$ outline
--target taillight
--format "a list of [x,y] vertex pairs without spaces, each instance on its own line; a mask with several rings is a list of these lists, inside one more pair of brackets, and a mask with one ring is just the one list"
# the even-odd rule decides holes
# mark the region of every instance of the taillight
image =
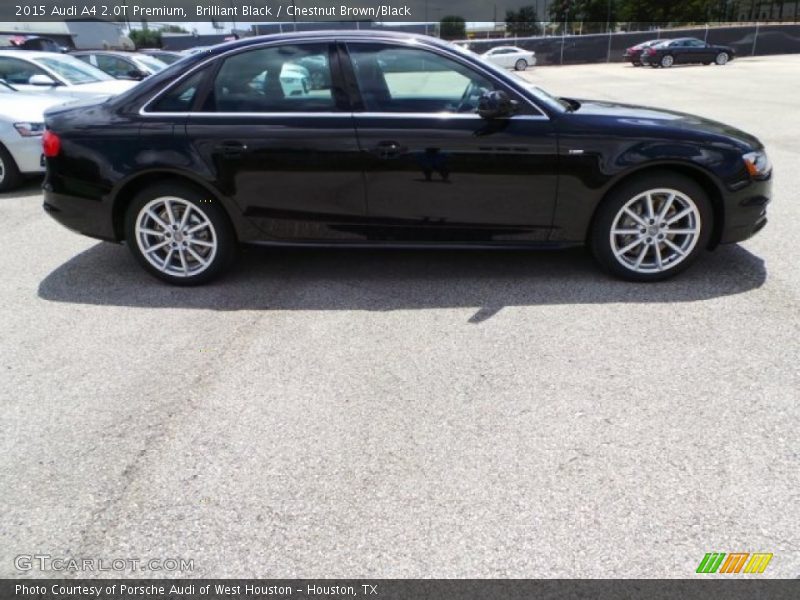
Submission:
[[50,130],[46,130],[43,135],[42,140],[43,154],[44,152],[45,157],[52,158],[56,157],[60,153],[61,143],[59,136]]

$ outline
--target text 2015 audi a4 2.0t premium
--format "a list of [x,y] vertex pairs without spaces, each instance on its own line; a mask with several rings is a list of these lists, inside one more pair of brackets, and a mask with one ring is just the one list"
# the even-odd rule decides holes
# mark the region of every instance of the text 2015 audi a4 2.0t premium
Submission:
[[[236,256],[239,243],[513,248],[589,245],[601,266],[616,275],[633,281],[658,281],[685,269],[705,249],[748,238],[765,225],[772,170],[761,143],[751,135],[720,123],[665,110],[554,97],[472,54],[435,39],[387,33],[316,33],[261,37],[234,42],[193,55],[142,82],[132,90],[100,104],[48,109],[43,145],[47,164],[44,207],[57,221],[83,234],[109,241],[125,241],[143,267],[161,279],[178,284],[204,283],[226,270]],[[312,86],[300,81],[309,64],[325,70],[324,86]]]

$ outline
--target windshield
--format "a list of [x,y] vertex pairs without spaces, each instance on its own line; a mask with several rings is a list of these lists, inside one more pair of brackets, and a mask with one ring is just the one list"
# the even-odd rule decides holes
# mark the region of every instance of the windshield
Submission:
[[140,55],[136,57],[137,62],[138,61],[149,69],[153,72],[157,72],[166,68],[167,64],[164,62],[156,58],[144,55]]
[[76,58],[69,56],[43,56],[33,59],[38,63],[43,65],[65,80],[71,85],[77,85],[93,83],[101,81],[113,80],[114,78],[94,67]]

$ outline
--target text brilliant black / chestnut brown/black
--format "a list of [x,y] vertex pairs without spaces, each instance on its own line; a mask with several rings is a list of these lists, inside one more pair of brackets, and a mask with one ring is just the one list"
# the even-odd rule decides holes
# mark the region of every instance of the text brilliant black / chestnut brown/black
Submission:
[[155,276],[176,284],[203,283],[225,271],[242,243],[514,248],[589,245],[601,266],[615,275],[640,282],[663,279],[684,270],[703,250],[748,238],[765,225],[772,170],[762,144],[752,136],[721,123],[666,110],[555,97],[467,51],[428,37],[385,33],[339,31],[261,37],[230,43],[187,57],[110,101],[51,109],[47,114],[45,208],[60,223],[81,233],[109,241],[125,241],[139,262]]

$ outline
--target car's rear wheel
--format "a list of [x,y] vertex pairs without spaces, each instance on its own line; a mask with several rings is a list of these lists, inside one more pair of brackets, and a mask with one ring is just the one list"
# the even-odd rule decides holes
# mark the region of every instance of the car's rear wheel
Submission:
[[715,59],[715,63],[718,65],[722,66],[728,63],[729,59],[729,57],[728,53],[723,51],[723,52],[718,53]]
[[222,274],[235,258],[237,249],[236,238],[226,213],[217,201],[188,186],[177,184],[160,184],[143,190],[133,200],[126,213],[125,232],[127,242],[134,256],[148,272],[163,280],[176,285],[195,285],[207,282]]
[[712,229],[713,213],[708,197],[702,188],[694,181],[681,175],[665,172],[633,180],[614,191],[599,208],[592,227],[590,243],[594,256],[607,271],[625,280],[646,282],[667,279],[689,267],[708,244]]
[[662,57],[660,61],[660,65],[665,68],[669,68],[673,66],[674,62],[674,57],[671,55],[667,54]]
[[0,192],[8,191],[18,187],[21,183],[23,178],[13,158],[4,146],[0,143]]
[[524,59],[520,59],[516,62],[515,66],[515,70],[519,71],[523,71],[527,69],[528,65],[528,62]]

